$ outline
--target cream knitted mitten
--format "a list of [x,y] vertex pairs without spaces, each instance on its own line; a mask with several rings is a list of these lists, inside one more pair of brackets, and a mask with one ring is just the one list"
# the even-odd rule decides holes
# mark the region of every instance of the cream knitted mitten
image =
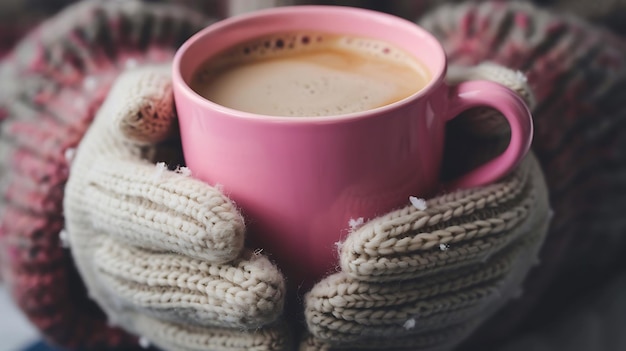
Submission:
[[505,303],[520,294],[522,281],[532,266],[537,263],[537,256],[548,227],[550,214],[545,185],[541,171],[534,157],[530,155],[513,174],[499,182],[485,187],[456,192],[413,204],[368,222],[353,232],[343,244],[340,253],[341,271],[321,281],[306,296],[306,319],[312,336],[301,344],[301,350],[357,349],[450,350],[461,342]]
[[81,142],[72,163],[64,201],[66,224],[65,236],[76,264],[92,298],[103,308],[111,322],[166,350],[281,350],[287,341],[281,323],[276,323],[282,311],[284,292],[283,277],[267,258],[243,248],[244,223],[235,206],[216,189],[191,177],[187,169],[168,170],[165,163],[155,163],[159,151],[156,145],[172,136],[176,126],[169,67],[145,67],[123,73],[116,81],[87,133]]

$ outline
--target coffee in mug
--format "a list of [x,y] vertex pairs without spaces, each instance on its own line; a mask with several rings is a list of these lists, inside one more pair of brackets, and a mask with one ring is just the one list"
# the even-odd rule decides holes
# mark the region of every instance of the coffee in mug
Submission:
[[238,110],[262,115],[300,117],[340,115],[369,110],[388,105],[406,98],[425,87],[430,80],[430,75],[425,65],[402,49],[390,43],[378,39],[324,32],[303,31],[279,33],[258,37],[235,46],[209,59],[198,69],[191,83],[192,89],[205,98],[220,105]]

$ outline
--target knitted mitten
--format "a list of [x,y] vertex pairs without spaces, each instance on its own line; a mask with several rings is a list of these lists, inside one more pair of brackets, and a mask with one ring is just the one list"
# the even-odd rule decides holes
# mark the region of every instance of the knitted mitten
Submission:
[[[530,155],[511,176],[490,186],[455,192],[424,201],[413,198],[406,207],[375,219],[354,230],[340,246],[341,272],[328,277],[316,285],[305,297],[305,313],[310,336],[301,343],[300,350],[358,349],[449,350],[463,341],[482,323],[513,297],[519,297],[522,282],[531,267],[538,263],[537,256],[547,230],[551,215],[543,175],[534,157]],[[452,67],[447,81],[456,82],[469,79],[488,79],[498,81],[518,91],[532,107],[533,97],[522,75],[494,64],[483,64],[473,68]],[[500,115],[491,110],[477,110],[468,116],[478,135],[501,134]]]
[[281,315],[285,288],[282,275],[265,257],[243,249],[244,222],[234,205],[216,189],[191,177],[188,168],[168,170],[165,163],[155,163],[155,155],[159,154],[157,144],[177,135],[170,71],[171,64],[159,67],[147,66],[125,72],[117,79],[78,148],[70,169],[70,176],[65,188],[64,209],[66,230],[60,233],[66,237],[76,265],[92,299],[104,309],[109,321],[168,350],[240,350],[246,348],[261,350],[281,350],[285,341],[279,327],[263,328]]

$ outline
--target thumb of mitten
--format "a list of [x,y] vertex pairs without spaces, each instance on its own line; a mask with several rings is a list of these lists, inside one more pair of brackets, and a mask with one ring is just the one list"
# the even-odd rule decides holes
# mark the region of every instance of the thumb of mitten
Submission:
[[[177,127],[170,75],[170,65],[155,65],[135,69],[122,74],[112,87],[101,109],[105,112],[106,118],[96,118],[94,125],[91,129],[107,135],[121,135],[125,141],[137,146],[143,147],[160,142],[177,135]],[[113,144],[114,148],[128,149],[129,144]]]
[[[125,95],[128,100],[138,100],[124,105],[132,111],[120,111],[117,122],[120,130],[126,137],[137,142],[153,143],[161,141],[174,133],[176,125],[174,104],[169,72],[169,65],[150,67],[156,73],[152,75],[144,75],[142,83],[126,86],[123,82],[117,86]],[[132,95],[137,91],[141,90],[141,95]]]
[[[464,81],[473,80],[489,80],[503,85],[516,92],[532,110],[535,105],[535,98],[528,84],[525,76],[522,72],[513,70],[497,64],[489,62],[484,62],[477,66],[470,67],[455,65],[450,65],[446,78],[449,84],[457,84]],[[462,129],[478,137],[500,137],[509,133],[509,126],[505,118],[496,110],[484,107],[473,109],[464,114],[463,118],[458,118],[458,123],[462,123]]]
[[[243,247],[244,223],[234,205],[215,188],[188,176],[190,172],[183,167],[177,172],[169,172],[165,163],[154,165],[154,156],[158,147],[156,143],[168,139],[176,129],[176,117],[174,111],[169,66],[146,66],[123,73],[116,81],[87,133],[81,142],[72,165],[64,203],[67,225],[71,241],[77,241],[81,233],[104,232],[128,244],[152,250],[172,252],[213,262],[228,262],[238,256]],[[87,239],[86,244],[93,242]]]

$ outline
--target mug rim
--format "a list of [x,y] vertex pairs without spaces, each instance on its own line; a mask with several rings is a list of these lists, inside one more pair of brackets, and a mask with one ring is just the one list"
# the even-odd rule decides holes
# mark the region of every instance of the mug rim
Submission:
[[[442,82],[447,70],[447,58],[444,50],[439,41],[429,32],[417,24],[401,17],[378,11],[362,8],[337,5],[294,5],[259,10],[223,19],[209,25],[196,33],[184,42],[176,51],[172,65],[172,78],[175,91],[186,95],[186,99],[208,109],[217,111],[232,117],[279,123],[296,124],[302,124],[338,122],[380,115],[404,106],[431,93]],[[243,111],[221,105],[205,98],[192,89],[187,81],[182,75],[181,62],[189,50],[196,44],[206,37],[246,22],[296,14],[301,16],[315,12],[319,15],[326,15],[329,11],[339,15],[368,17],[370,19],[389,26],[398,26],[404,31],[420,37],[430,42],[432,46],[436,47],[440,58],[435,70],[429,69],[431,76],[428,82],[423,88],[404,98],[393,103],[370,109],[350,113],[320,116],[276,116]],[[205,60],[212,56],[207,56],[201,60]],[[255,37],[250,35],[249,40]],[[401,47],[404,51],[407,47]],[[416,59],[422,59],[415,55]]]

